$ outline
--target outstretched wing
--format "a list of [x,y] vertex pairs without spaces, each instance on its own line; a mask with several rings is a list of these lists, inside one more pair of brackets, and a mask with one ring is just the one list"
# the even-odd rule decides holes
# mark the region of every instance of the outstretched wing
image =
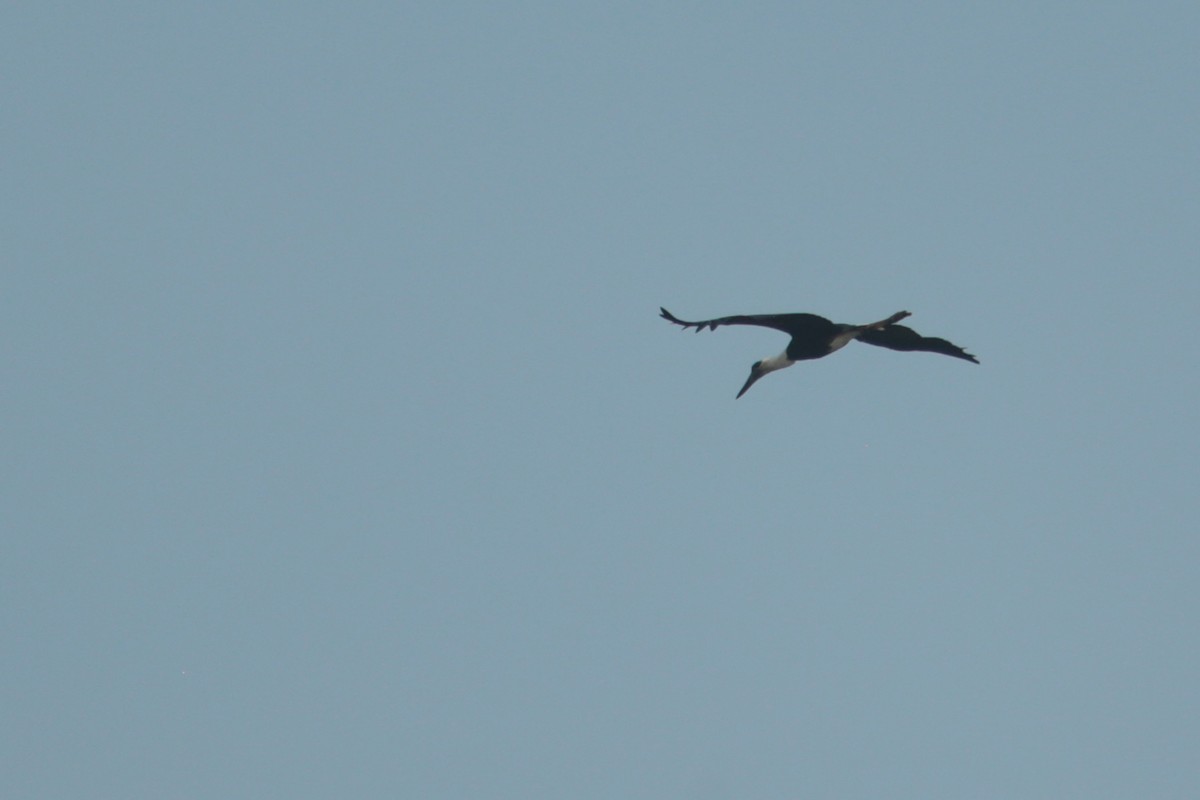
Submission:
[[817,315],[801,313],[756,315],[737,315],[701,321],[684,321],[677,318],[664,308],[660,307],[661,317],[684,328],[693,328],[698,332],[706,328],[713,330],[720,326],[729,325],[750,325],[770,328],[784,332],[794,336],[801,333],[823,334],[832,336],[837,326],[829,320]]
[[859,334],[858,341],[899,351],[925,351],[947,355],[977,363],[978,359],[961,348],[942,338],[922,336],[912,329],[905,326],[893,324],[878,330],[866,330]]

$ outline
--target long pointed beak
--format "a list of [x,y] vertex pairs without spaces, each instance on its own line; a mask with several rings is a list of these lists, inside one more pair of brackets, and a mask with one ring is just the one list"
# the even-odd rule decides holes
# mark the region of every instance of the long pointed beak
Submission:
[[752,370],[751,374],[737,395],[735,399],[739,398],[748,391],[749,388],[765,373],[754,370]]

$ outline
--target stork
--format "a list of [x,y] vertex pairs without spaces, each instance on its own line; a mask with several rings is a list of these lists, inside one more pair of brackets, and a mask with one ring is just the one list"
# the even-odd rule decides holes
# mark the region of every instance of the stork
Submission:
[[661,317],[685,329],[693,327],[697,333],[705,328],[712,330],[725,325],[749,325],[771,328],[788,334],[792,337],[785,350],[776,356],[754,362],[749,377],[737,395],[739,399],[755,382],[768,373],[791,366],[798,361],[821,358],[843,347],[853,340],[900,351],[925,351],[956,357],[978,364],[977,358],[945,339],[922,336],[912,329],[895,323],[911,315],[908,311],[900,311],[883,320],[865,325],[852,325],[836,323],[817,315],[805,313],[753,315],[738,315],[693,322],[678,319],[666,309],[660,307]]

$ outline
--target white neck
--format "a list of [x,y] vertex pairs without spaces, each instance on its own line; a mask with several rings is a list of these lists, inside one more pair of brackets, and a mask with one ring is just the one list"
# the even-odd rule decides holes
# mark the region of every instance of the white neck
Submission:
[[760,369],[764,374],[770,372],[792,366],[795,362],[788,358],[785,351],[776,356],[763,359],[760,364]]

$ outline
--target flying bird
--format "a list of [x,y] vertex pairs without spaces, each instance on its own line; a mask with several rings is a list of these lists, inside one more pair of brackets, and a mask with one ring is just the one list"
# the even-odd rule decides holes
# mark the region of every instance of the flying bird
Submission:
[[661,317],[685,329],[693,328],[698,332],[706,328],[712,330],[725,325],[749,325],[771,328],[788,334],[792,337],[786,349],[777,356],[766,358],[754,363],[749,377],[737,395],[739,399],[755,382],[768,373],[791,366],[798,361],[821,358],[839,349],[855,339],[869,344],[900,351],[923,351],[943,354],[978,363],[977,358],[945,339],[922,336],[912,329],[895,323],[911,315],[908,311],[900,311],[883,320],[865,325],[852,325],[836,323],[818,315],[803,313],[730,316],[695,322],[681,320],[660,306]]

